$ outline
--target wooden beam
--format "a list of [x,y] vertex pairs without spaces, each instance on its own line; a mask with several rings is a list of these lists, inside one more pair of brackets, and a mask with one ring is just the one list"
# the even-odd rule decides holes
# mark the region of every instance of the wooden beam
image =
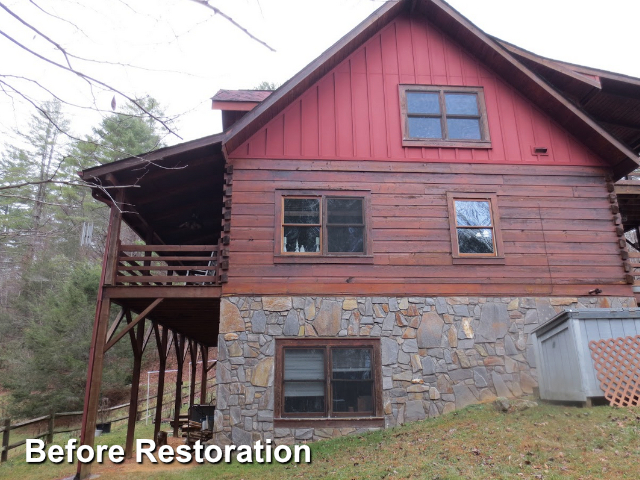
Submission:
[[125,458],[132,458],[133,454],[133,447],[135,432],[135,427],[137,419],[138,403],[140,377],[141,371],[142,349],[144,338],[144,319],[137,324],[136,343],[136,348],[134,351],[134,360],[129,411],[125,449]]
[[[89,358],[80,440],[81,445],[93,447],[95,440],[95,433],[101,389],[106,338],[107,334],[111,303],[110,299],[106,298],[104,292],[104,285],[113,278],[114,271],[112,269],[117,263],[117,249],[119,241],[121,222],[121,212],[116,205],[112,205],[111,209],[104,256],[103,261],[103,269],[99,287]],[[78,462],[77,471],[77,477],[81,480],[88,478],[91,474],[91,463]],[[115,200],[122,202],[124,195],[124,191],[117,191]]]
[[106,352],[136,325],[141,321],[158,305],[165,299],[162,298],[158,298],[150,305],[139,315],[130,323],[113,339],[105,345],[104,350]]
[[208,349],[209,348],[202,344],[200,346],[202,363],[200,391],[200,404],[206,404],[207,392],[207,385],[208,363]]
[[143,341],[141,354],[143,354],[150,339],[151,335],[153,332],[153,323],[152,321],[152,325],[149,326],[144,336],[144,341]]
[[106,340],[106,342],[110,341],[113,336],[113,335],[120,324],[123,318],[125,313],[125,309],[123,308],[116,317],[114,321],[109,329],[107,333]]
[[[129,330],[129,335],[132,347],[133,353],[134,351],[134,356],[139,355],[140,355],[138,348],[135,332],[134,332],[133,328]],[[126,311],[126,320],[128,325],[132,324],[132,319],[130,310],[128,308]]]
[[190,341],[191,363],[191,372],[190,384],[189,405],[191,408],[194,404],[195,396],[195,387],[197,370],[198,348],[197,343],[193,340]]
[[177,368],[175,392],[174,410],[173,436],[177,439],[179,432],[179,419],[182,402],[182,380],[184,360],[184,355],[185,339],[184,335],[173,332],[173,337],[177,363]]
[[169,328],[163,327],[161,335],[159,332],[159,328],[157,323],[154,323],[153,326],[160,360],[157,390],[156,405],[154,429],[154,441],[157,442],[158,434],[160,431],[162,419],[162,413],[164,389],[166,362],[168,351],[168,336]]

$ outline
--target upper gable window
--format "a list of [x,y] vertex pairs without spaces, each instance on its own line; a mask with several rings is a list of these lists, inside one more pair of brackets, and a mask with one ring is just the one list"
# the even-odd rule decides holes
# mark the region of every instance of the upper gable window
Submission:
[[471,147],[478,148],[491,148],[483,91],[481,87],[459,87],[415,85],[400,85],[400,102],[402,113],[403,146]]

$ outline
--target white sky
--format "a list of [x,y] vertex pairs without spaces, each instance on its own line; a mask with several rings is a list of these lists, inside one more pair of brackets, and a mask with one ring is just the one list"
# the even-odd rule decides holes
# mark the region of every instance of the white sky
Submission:
[[[92,63],[71,59],[73,66],[133,96],[148,94],[154,96],[170,115],[179,115],[177,130],[182,137],[168,136],[165,141],[173,144],[221,131],[220,112],[211,110],[210,99],[219,89],[253,88],[263,81],[283,83],[363,20],[384,2],[368,0],[211,0],[212,5],[218,7],[276,50],[271,52],[209,10],[188,0],[1,0],[7,7],[72,53],[88,58],[130,64],[144,69]],[[449,0],[451,5],[486,32],[543,56],[640,77],[640,57],[637,52],[638,43],[637,20],[640,16],[640,0]],[[93,95],[83,80],[37,59],[0,36],[0,74],[27,77],[38,82],[66,100],[87,107],[94,105],[108,113],[113,93],[93,89]],[[14,140],[11,129],[22,128],[33,109],[13,93],[12,98],[0,91],[0,148]],[[0,30],[13,37],[27,47],[61,63],[65,59],[42,38],[19,23],[4,10],[0,10]],[[86,109],[67,108],[73,131],[80,135],[99,122],[101,116]],[[41,100],[50,98],[32,84],[0,76],[27,94]],[[32,2],[63,19],[56,19],[39,11]],[[125,104],[124,98],[116,94],[118,105]]]

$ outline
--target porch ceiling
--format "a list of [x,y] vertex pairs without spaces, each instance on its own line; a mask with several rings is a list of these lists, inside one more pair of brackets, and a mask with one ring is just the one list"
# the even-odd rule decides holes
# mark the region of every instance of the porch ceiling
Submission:
[[124,221],[147,243],[175,245],[200,244],[217,245],[221,229],[224,175],[224,159],[221,152],[221,143],[216,135],[193,142],[152,152],[141,157],[134,157],[94,168],[82,172],[83,180],[96,184],[92,194],[99,200],[109,203],[113,190],[100,188],[101,185],[116,185],[125,186],[125,203],[122,208]]

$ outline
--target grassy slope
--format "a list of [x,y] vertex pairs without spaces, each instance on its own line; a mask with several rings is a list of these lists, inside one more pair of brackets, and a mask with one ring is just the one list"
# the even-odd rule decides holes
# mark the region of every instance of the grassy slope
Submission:
[[[132,478],[154,480],[238,479],[251,480],[279,480],[286,478],[322,479],[387,478],[462,479],[640,479],[640,409],[614,409],[607,407],[580,409],[570,407],[544,406],[519,413],[502,414],[487,405],[471,407],[442,417],[358,437],[346,437],[312,444],[313,462],[309,465],[207,465],[188,467],[138,466],[134,464],[96,469],[102,480],[111,480]],[[73,468],[48,464],[40,467],[25,465],[23,458],[16,458],[0,468],[0,480],[22,478],[47,480],[61,477],[72,472]],[[100,443],[124,445],[124,430],[120,429],[113,434],[100,437]],[[142,425],[138,428],[139,438],[149,438],[149,428]]]

